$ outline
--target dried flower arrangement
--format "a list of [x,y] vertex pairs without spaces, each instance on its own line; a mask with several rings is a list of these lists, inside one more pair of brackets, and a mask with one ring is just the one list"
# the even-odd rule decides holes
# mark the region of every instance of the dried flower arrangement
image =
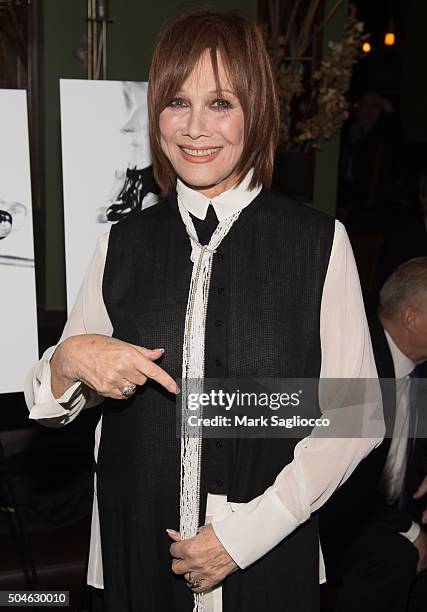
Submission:
[[[346,96],[350,83],[353,66],[361,55],[362,42],[366,37],[363,32],[363,23],[357,19],[355,7],[351,4],[346,18],[341,42],[329,42],[327,51],[322,58],[319,35],[344,0],[337,0],[331,11],[321,20],[321,0],[269,0],[267,11],[267,24],[263,27],[267,46],[277,78],[279,96],[281,107],[281,149],[288,151],[298,151],[317,150],[321,148],[321,142],[330,140],[335,137],[349,114],[349,106]],[[286,23],[286,31],[282,34],[280,30],[280,23]]]

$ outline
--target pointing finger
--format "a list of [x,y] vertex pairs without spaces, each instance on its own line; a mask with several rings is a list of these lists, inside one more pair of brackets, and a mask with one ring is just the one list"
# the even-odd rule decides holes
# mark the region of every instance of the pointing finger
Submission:
[[168,391],[175,394],[179,393],[179,389],[173,378],[163,369],[152,361],[147,357],[141,355],[141,359],[135,363],[135,368],[145,376],[157,382]]
[[166,531],[171,539],[174,541],[179,541],[181,540],[181,536],[180,533],[172,529],[166,529]]

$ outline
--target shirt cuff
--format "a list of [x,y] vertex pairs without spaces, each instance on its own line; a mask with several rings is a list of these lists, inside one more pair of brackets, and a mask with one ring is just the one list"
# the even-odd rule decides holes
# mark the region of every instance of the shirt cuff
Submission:
[[45,424],[49,424],[48,420],[52,420],[51,425],[64,425],[75,418],[83,407],[89,407],[100,403],[101,399],[95,392],[78,381],[68,388],[61,397],[55,398],[52,393],[51,386],[51,375],[50,360],[54,352],[56,347],[52,347],[44,353],[42,365],[36,377],[38,381],[35,386],[34,402],[30,410],[29,418],[33,420],[41,421]]
[[70,416],[70,412],[81,408],[80,403],[86,403],[86,399],[83,394],[81,382],[77,382],[72,386],[59,398],[54,398],[52,392],[48,393],[43,393],[41,397],[38,398],[38,402],[33,406],[28,417],[35,420]]
[[416,542],[414,541],[418,538],[421,529],[419,524],[413,521],[408,531],[404,532],[399,532],[402,536],[406,538],[412,543]]
[[300,523],[285,507],[274,488],[269,488],[265,493],[245,504],[229,502],[234,512],[224,519],[212,522],[212,526],[216,535],[228,553],[240,568],[244,569],[271,550],[288,535],[293,532]]

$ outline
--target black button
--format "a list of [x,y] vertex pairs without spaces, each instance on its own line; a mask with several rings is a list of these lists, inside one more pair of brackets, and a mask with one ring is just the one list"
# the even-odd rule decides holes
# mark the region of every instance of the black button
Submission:
[[223,485],[223,481],[221,480],[217,480],[216,483],[218,487],[222,487]]
[[222,320],[216,320],[215,322],[215,326],[217,327],[221,327],[222,325]]
[[223,445],[221,441],[217,441],[216,443],[216,447],[218,448],[222,448],[223,446]]
[[223,253],[219,252],[217,254],[217,259],[219,260],[223,260],[224,257]]
[[216,366],[220,367],[222,365],[222,361],[218,359],[215,361]]
[[219,288],[217,292],[218,292],[219,295],[222,295],[224,292],[224,288],[220,287],[222,288]]

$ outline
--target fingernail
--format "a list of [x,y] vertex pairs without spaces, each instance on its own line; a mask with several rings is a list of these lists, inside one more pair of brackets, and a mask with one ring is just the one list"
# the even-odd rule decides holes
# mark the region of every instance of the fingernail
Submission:
[[180,533],[175,530],[171,529],[166,529],[166,532],[170,535],[176,535]]
[[165,354],[165,349],[163,348],[158,348],[154,350],[159,351],[163,354],[164,352]]
[[180,389],[178,385],[176,385],[175,394],[179,394],[180,393]]

